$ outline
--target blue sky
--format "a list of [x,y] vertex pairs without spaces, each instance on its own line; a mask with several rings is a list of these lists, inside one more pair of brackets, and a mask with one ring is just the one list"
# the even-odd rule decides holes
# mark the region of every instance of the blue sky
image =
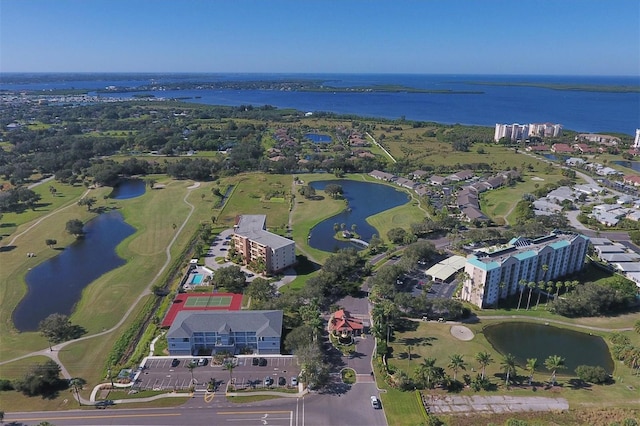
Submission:
[[342,0],[326,1],[304,0],[231,0],[225,1],[173,0],[0,0],[0,72],[246,72],[476,74],[615,75],[640,75],[640,2],[636,0],[408,0]]

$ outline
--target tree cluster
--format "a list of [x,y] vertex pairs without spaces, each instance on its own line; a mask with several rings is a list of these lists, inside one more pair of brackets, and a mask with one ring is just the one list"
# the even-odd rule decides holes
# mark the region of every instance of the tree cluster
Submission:
[[43,336],[51,343],[58,343],[78,338],[86,333],[86,330],[81,326],[72,324],[67,315],[55,313],[50,315],[41,321],[40,322],[38,328],[42,336]]
[[355,294],[359,289],[361,277],[364,272],[364,263],[354,248],[340,249],[337,253],[328,258],[320,271],[305,283],[305,294],[312,299],[317,300],[320,306],[326,307],[332,302],[348,294]]
[[61,370],[59,365],[51,359],[44,363],[31,366],[22,378],[15,381],[14,386],[16,390],[28,396],[33,396],[40,395],[44,397],[52,397],[60,391],[68,388],[68,381],[60,378],[60,374]]
[[604,284],[589,282],[577,287],[573,292],[567,294],[562,298],[555,300],[550,306],[551,311],[560,315],[571,317],[588,317],[605,315],[628,308],[634,302],[637,291],[634,283],[628,280],[621,278],[615,277],[609,282]]

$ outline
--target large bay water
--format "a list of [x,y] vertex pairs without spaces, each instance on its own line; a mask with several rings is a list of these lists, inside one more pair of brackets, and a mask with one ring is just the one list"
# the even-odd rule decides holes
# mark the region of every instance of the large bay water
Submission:
[[[633,135],[640,124],[640,93],[619,93],[576,90],[556,90],[540,87],[492,85],[496,83],[527,83],[611,86],[640,86],[640,77],[526,76],[459,75],[353,74],[249,74],[165,75],[107,75],[99,79],[75,75],[76,80],[65,78],[63,73],[57,82],[53,76],[45,82],[36,81],[10,85],[0,76],[0,89],[19,90],[46,90],[62,88],[100,89],[109,86],[136,87],[152,83],[219,81],[241,81],[307,79],[319,80],[332,87],[362,87],[378,85],[397,85],[421,89],[464,91],[478,91],[482,94],[454,94],[391,92],[306,92],[271,90],[177,90],[136,92],[166,98],[181,98],[188,102],[234,106],[251,104],[257,106],[266,105],[312,112],[324,111],[345,114],[396,119],[403,117],[410,120],[429,121],[450,124],[493,126],[497,123],[515,123],[550,122],[562,124],[565,128],[581,132],[617,132]],[[108,94],[111,97],[129,98],[135,93]]]
[[368,242],[373,235],[379,232],[366,222],[366,218],[381,212],[404,204],[409,201],[409,196],[404,192],[387,185],[357,181],[345,180],[312,181],[310,185],[317,190],[322,190],[329,184],[337,184],[342,186],[344,193],[343,195],[347,202],[344,211],[321,222],[312,228],[309,240],[309,245],[314,248],[325,251],[332,252],[346,247],[357,248],[353,243],[335,239],[334,224],[346,224],[346,230],[350,231],[353,224],[357,226],[356,231],[361,239]]
[[566,369],[559,372],[572,374],[577,366],[581,365],[600,366],[606,369],[609,373],[613,372],[614,364],[606,343],[602,337],[546,325],[522,322],[505,322],[486,327],[482,330],[485,336],[495,349],[504,355],[510,353],[514,355],[519,366],[524,367],[528,358],[537,358],[541,370],[544,370],[544,360],[553,355],[558,355],[565,359]]
[[27,273],[26,278],[28,291],[13,313],[13,321],[16,328],[21,331],[36,331],[40,321],[53,313],[71,314],[75,304],[79,301],[84,288],[103,274],[124,264],[124,260],[118,256],[115,250],[118,244],[135,232],[134,228],[126,223],[119,212],[110,212],[99,215],[84,226],[85,236],[64,249],[60,254],[40,264]]

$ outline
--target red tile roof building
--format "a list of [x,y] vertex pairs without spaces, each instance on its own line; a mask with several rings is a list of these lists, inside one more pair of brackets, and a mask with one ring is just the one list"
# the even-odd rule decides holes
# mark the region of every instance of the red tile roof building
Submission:
[[360,335],[364,328],[362,320],[352,317],[347,310],[341,309],[334,313],[329,322],[329,331],[335,335],[349,336],[350,335]]

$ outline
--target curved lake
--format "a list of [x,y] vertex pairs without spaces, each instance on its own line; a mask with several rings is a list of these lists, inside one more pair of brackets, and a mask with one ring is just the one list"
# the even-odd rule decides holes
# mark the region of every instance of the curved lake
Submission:
[[144,194],[146,190],[146,182],[140,179],[124,179],[114,188],[110,195],[110,198],[117,199],[127,199],[134,198],[140,196]]
[[330,252],[349,247],[354,248],[361,248],[350,242],[335,239],[334,223],[346,224],[346,229],[350,231],[353,224],[357,226],[356,231],[362,240],[369,241],[373,234],[378,234],[377,230],[366,222],[366,218],[381,212],[407,203],[410,198],[407,193],[386,185],[367,182],[347,180],[311,181],[310,186],[317,190],[322,190],[329,184],[337,184],[342,186],[344,192],[343,196],[348,201],[348,209],[316,225],[311,231],[309,242],[310,246],[317,249]]
[[504,323],[488,326],[483,329],[483,333],[492,346],[502,354],[512,353],[515,357],[518,365],[525,366],[527,358],[537,358],[541,369],[544,369],[544,360],[551,355],[558,355],[565,359],[566,369],[562,371],[572,374],[577,366],[582,365],[600,366],[606,369],[609,373],[613,372],[614,364],[607,345],[602,337],[546,325],[522,322],[504,322]]
[[116,212],[103,213],[84,226],[85,237],[79,239],[56,256],[48,260],[29,271],[26,276],[28,291],[13,313],[13,321],[16,328],[21,331],[36,331],[40,321],[53,313],[70,315],[75,304],[79,301],[83,289],[102,275],[124,264],[126,262],[116,254],[115,249],[123,240],[135,232],[135,228],[127,224],[120,213]]

